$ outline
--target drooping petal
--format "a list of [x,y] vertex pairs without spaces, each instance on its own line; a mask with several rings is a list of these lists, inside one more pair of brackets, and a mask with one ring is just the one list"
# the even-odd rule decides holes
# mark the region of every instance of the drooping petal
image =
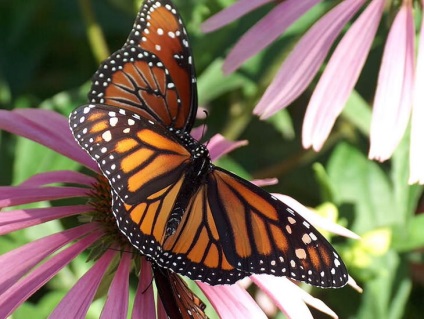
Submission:
[[383,161],[390,158],[401,139],[408,124],[412,105],[412,101],[414,74],[414,39],[415,35],[414,26],[414,21],[411,1],[404,1],[402,6],[396,16],[388,36],[385,46],[378,81],[374,103],[370,134],[370,145],[369,158]]
[[250,181],[257,186],[261,187],[274,185],[278,184],[278,179],[276,178],[269,178],[265,179],[257,179]]
[[237,141],[235,142],[225,139],[225,137],[219,134],[215,134],[210,140],[208,144],[208,148],[211,158],[213,161],[218,159],[222,156],[230,152],[235,149],[248,144],[248,140]]
[[31,226],[38,225],[53,220],[67,217],[80,214],[92,210],[91,206],[85,205],[74,205],[70,206],[52,207],[30,209],[16,210],[4,212],[0,215],[0,236],[17,230],[27,228]]
[[[411,125],[410,157],[410,169],[409,184],[417,183],[424,184],[424,148],[422,147],[424,132],[424,76],[424,17],[421,21],[421,26],[416,71],[415,86],[413,100],[413,105]],[[422,5],[424,6],[424,1],[422,1]]]
[[152,273],[150,265],[143,256],[141,259],[141,267],[140,278],[135,297],[134,304],[132,312],[132,319],[155,318],[156,314],[153,286],[152,283]]
[[19,186],[33,187],[38,186],[42,186],[55,183],[68,183],[84,185],[89,186],[93,185],[96,181],[96,179],[80,172],[63,170],[64,171],[59,171],[45,172],[34,175],[29,178],[25,181],[20,184]]
[[290,318],[309,319],[307,318],[313,319],[312,315],[302,298],[298,290],[294,288],[295,285],[284,277],[276,277],[268,275],[252,275],[251,279],[259,288],[267,293],[280,309],[284,313]]
[[239,0],[232,5],[224,9],[208,19],[203,23],[201,27],[202,31],[206,33],[211,32],[220,28],[238,19],[246,14],[267,3],[273,0]]
[[320,150],[331,130],[337,117],[341,112],[358,78],[374,39],[384,8],[386,0],[373,0],[355,22],[354,22],[338,45],[330,60],[313,93],[305,115],[302,132],[302,143],[305,148],[313,147],[316,151]]
[[6,207],[19,205],[23,204],[39,202],[49,200],[61,199],[66,198],[83,197],[87,196],[88,190],[83,188],[75,187],[10,187],[6,186],[4,187],[0,187],[0,207]]
[[286,107],[298,97],[308,86],[315,76],[322,64],[336,38],[346,24],[361,7],[366,0],[347,0],[342,2],[325,15],[311,27],[311,28],[301,39],[290,54],[285,60],[279,71],[255,108],[254,113],[261,116],[262,119],[267,118],[279,110]]
[[87,153],[82,150],[74,140],[69,128],[67,119],[57,113],[51,111],[36,109],[21,109],[12,112],[3,110],[0,110],[0,129],[4,130],[17,135],[30,139],[82,164],[96,172],[100,171],[95,162],[89,157]]
[[123,253],[118,268],[110,285],[106,302],[101,314],[100,319],[116,318],[126,318],[128,310],[129,286],[129,277],[131,261],[131,253]]
[[207,130],[207,126],[206,125],[203,125],[193,128],[191,132],[190,133],[191,136],[197,140],[200,141],[203,137]]
[[45,258],[60,248],[72,241],[80,237],[85,235],[89,232],[96,230],[97,224],[93,223],[80,226],[36,240],[18,248],[8,252],[0,256],[0,268],[3,273],[7,274],[7,276],[1,276],[0,279],[0,296],[10,287],[15,283],[26,273]]
[[266,316],[248,292],[237,284],[232,285],[212,286],[200,282],[196,282],[211,303],[221,319],[243,318],[248,319],[250,318],[255,319],[266,318]]
[[[76,243],[55,255],[50,259],[30,273],[29,275],[19,281],[4,293],[0,297],[0,318],[6,318],[19,306],[24,302],[41,287],[54,276],[64,267],[72,261],[75,257],[92,244],[99,239],[99,232],[95,232],[90,234]],[[72,307],[76,307],[74,303]]]
[[224,62],[223,69],[226,74],[230,73],[237,69],[242,63],[265,48],[275,40],[291,25],[300,17],[321,0],[304,0],[300,1],[296,0],[285,0],[279,4],[269,13],[244,34],[231,51]]
[[59,304],[49,316],[50,319],[59,319],[63,318],[63,313],[67,314],[68,318],[81,319],[86,318],[86,314],[89,307],[104,276],[107,269],[116,253],[109,249],[96,263],[91,269],[86,272],[61,301]]

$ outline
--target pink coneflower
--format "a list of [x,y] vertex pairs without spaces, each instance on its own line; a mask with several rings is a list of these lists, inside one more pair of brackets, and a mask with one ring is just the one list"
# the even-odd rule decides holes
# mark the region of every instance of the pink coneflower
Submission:
[[[21,109],[14,111],[0,111],[0,129],[22,136],[39,143],[85,166],[93,172],[91,176],[73,171],[56,171],[37,174],[17,186],[0,186],[0,207],[10,209],[0,213],[0,236],[22,229],[71,216],[79,216],[80,225],[36,240],[6,253],[0,256],[0,268],[3,274],[0,279],[0,318],[7,318],[22,304],[76,257],[85,251],[89,250],[93,265],[76,283],[52,312],[49,318],[84,318],[92,302],[105,275],[113,275],[100,318],[127,318],[129,310],[129,275],[134,269],[134,263],[141,265],[140,270],[138,287],[135,295],[131,318],[162,318],[164,314],[160,301],[156,304],[153,293],[151,268],[145,258],[136,253],[130,253],[132,249],[127,240],[117,228],[110,206],[110,186],[99,173],[96,163],[77,145],[69,130],[67,118],[51,111],[28,109]],[[211,286],[198,282],[199,286],[222,318],[266,318],[265,314],[242,286],[238,284],[230,286]],[[324,305],[303,292],[299,292],[299,288],[283,277],[271,281],[265,276],[255,276],[251,279],[285,312],[293,318],[306,318],[311,316],[304,302],[306,302],[335,317],[334,313]],[[16,205],[58,200],[69,198],[85,198],[88,204],[63,206],[46,206],[41,208],[13,209]],[[230,142],[217,135],[208,144],[211,156],[215,159],[245,142]],[[324,222],[325,226],[345,235],[354,236],[345,230]],[[276,282],[281,282],[280,291],[274,291]],[[292,309],[293,299],[302,306]]]
[[[415,33],[412,0],[400,0],[397,8],[393,1],[379,0],[345,0],[336,5],[316,22],[300,40],[283,64],[272,82],[255,108],[254,113],[265,119],[293,102],[308,86],[314,78],[336,40],[349,21],[360,12],[347,31],[340,39],[313,93],[306,112],[303,126],[302,139],[304,148],[312,147],[316,151],[321,149],[335,122],[345,105],[358,79],[367,57],[386,8],[394,9],[396,13],[387,36],[373,106],[373,113],[371,125],[369,158],[384,161],[391,157],[406,130],[412,110],[412,127],[410,161],[410,183],[424,183],[424,153],[419,144],[424,132],[421,124],[424,119],[423,109],[424,97],[421,88],[424,80],[423,51],[420,47],[417,59],[417,68],[414,63],[415,53],[414,43]],[[272,42],[294,22],[320,1],[316,0],[301,1],[293,0],[285,0],[278,4],[275,8],[244,35],[229,54],[224,65],[224,72],[232,72],[246,60]],[[211,31],[270,1],[262,0],[253,1],[241,0],[214,16],[204,23],[204,31]],[[424,40],[421,31],[421,46]]]

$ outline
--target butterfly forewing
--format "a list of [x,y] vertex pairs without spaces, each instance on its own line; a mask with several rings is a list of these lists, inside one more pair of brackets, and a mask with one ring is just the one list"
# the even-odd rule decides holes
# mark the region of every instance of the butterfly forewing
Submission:
[[192,128],[196,113],[197,107],[197,91],[194,65],[186,31],[182,19],[172,2],[167,0],[158,1],[152,0],[146,0],[138,14],[132,30],[127,40],[126,44],[133,45],[137,45],[143,49],[156,54],[159,58],[166,66],[175,85],[181,101],[181,110],[174,127],[183,129],[188,131]]
[[137,204],[144,201],[151,195],[166,188],[170,185],[174,185],[183,175],[189,163],[190,153],[172,136],[168,130],[157,124],[140,116],[137,108],[117,108],[112,106],[95,104],[82,106],[76,109],[70,116],[70,126],[76,140],[98,164],[102,172],[108,179],[112,188],[123,201],[128,204]]
[[132,106],[140,109],[139,113],[143,118],[152,120],[165,126],[172,126],[176,123],[176,119],[182,116],[182,108],[179,95],[171,78],[168,70],[158,57],[148,51],[144,51],[138,47],[126,47],[116,52],[101,65],[94,77],[92,87],[88,97],[91,103],[105,104],[118,107]]
[[189,131],[192,127],[195,119],[197,108],[197,98],[196,79],[186,31],[180,17],[171,2],[163,1],[146,1],[139,12],[129,37],[123,48],[116,52],[103,63],[93,77],[93,82],[89,97],[90,103],[96,103],[112,105],[119,107],[128,105],[141,108],[144,117],[155,121],[167,127]]

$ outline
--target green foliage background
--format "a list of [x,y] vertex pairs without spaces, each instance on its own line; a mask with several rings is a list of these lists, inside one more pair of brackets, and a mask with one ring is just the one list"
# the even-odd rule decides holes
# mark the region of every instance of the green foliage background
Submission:
[[[404,139],[391,160],[383,165],[367,160],[369,125],[372,99],[388,23],[383,23],[357,87],[323,150],[318,153],[302,149],[300,139],[301,126],[305,108],[313,86],[286,110],[280,112],[268,121],[261,121],[252,115],[252,111],[281,62],[298,39],[316,19],[334,5],[336,1],[324,1],[291,27],[286,34],[265,51],[251,59],[237,73],[224,77],[221,71],[222,61],[229,49],[242,34],[270,9],[272,5],[263,7],[219,31],[206,35],[201,33],[200,24],[209,16],[230,4],[233,0],[174,0],[185,21],[190,37],[199,79],[199,92],[200,104],[208,109],[206,138],[220,132],[230,139],[247,139],[249,144],[221,160],[220,164],[247,178],[279,177],[279,184],[266,189],[290,195],[308,206],[317,207],[319,212],[334,219],[360,235],[362,239],[357,241],[334,237],[330,239],[343,257],[352,275],[365,290],[361,295],[348,287],[338,290],[324,290],[303,286],[329,305],[342,318],[421,318],[424,311],[423,268],[424,224],[422,186],[408,186],[408,135]],[[132,0],[90,0],[21,1],[0,1],[0,109],[31,108],[53,109],[66,116],[77,106],[85,103],[91,77],[106,54],[120,48],[130,30],[139,4]],[[0,185],[16,185],[35,173],[61,169],[80,169],[77,164],[29,141],[0,132]],[[12,318],[44,318],[73,284],[89,267],[82,255],[15,313]],[[56,222],[22,231],[0,238],[0,254],[43,235],[64,228],[63,223]],[[97,318],[104,299],[99,298],[90,310],[89,318]],[[316,319],[327,317],[313,310]],[[283,318],[283,314],[277,314],[275,318]]]

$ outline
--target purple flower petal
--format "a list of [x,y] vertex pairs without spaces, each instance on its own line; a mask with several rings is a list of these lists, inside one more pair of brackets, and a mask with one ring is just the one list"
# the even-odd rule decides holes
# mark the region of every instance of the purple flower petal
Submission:
[[352,25],[338,45],[315,89],[305,115],[302,134],[302,142],[304,147],[308,148],[312,146],[314,150],[319,151],[327,138],[336,119],[341,112],[359,76],[361,70],[364,64],[377,30],[384,8],[386,0],[373,0],[356,21]]
[[390,158],[405,132],[411,112],[414,76],[414,39],[415,35],[412,2],[404,1],[402,6],[396,16],[388,36],[385,47],[379,75],[373,110],[370,134],[370,145],[369,158],[383,161]]
[[261,187],[266,186],[274,185],[278,184],[278,179],[276,178],[269,178],[265,179],[257,179],[250,181],[257,186]]
[[116,252],[108,250],[96,263],[91,269],[86,272],[61,301],[59,304],[49,316],[50,319],[62,319],[64,314],[66,314],[68,318],[78,319],[82,319],[86,318],[86,314],[90,305],[105,274],[113,258],[116,254]]
[[211,158],[214,161],[218,159],[222,156],[226,154],[227,154],[235,149],[248,144],[247,140],[233,142],[228,140],[223,136],[219,134],[217,134],[212,137],[207,145],[208,147]]
[[0,207],[6,207],[49,200],[78,197],[83,197],[87,196],[88,190],[83,188],[75,187],[38,187],[34,188],[30,187],[10,187],[6,186],[4,187],[0,187]]
[[251,277],[252,281],[274,301],[280,310],[290,318],[313,319],[312,315],[302,298],[298,290],[293,287],[297,286],[283,277],[276,277],[269,275],[252,275]]
[[196,282],[211,303],[221,319],[243,318],[248,319],[267,318],[263,311],[259,307],[247,291],[237,284],[231,285],[211,286],[201,282]]
[[107,299],[105,305],[103,309],[100,317],[101,319],[114,318],[126,318],[128,310],[129,286],[129,277],[131,261],[131,253],[123,253],[118,268],[114,276],[113,280],[109,289]]
[[152,285],[152,273],[150,265],[143,256],[141,259],[141,270],[139,282],[135,297],[133,309],[132,314],[132,319],[155,318],[156,314],[153,286]]
[[52,207],[17,210],[3,212],[0,216],[0,236],[17,230],[27,228],[31,226],[38,225],[53,220],[76,215],[92,210],[92,207],[85,205],[75,205],[71,206]]
[[68,124],[67,119],[55,112],[37,109],[19,109],[21,110],[11,111],[0,110],[0,128],[11,133],[30,139],[80,163],[96,172],[100,171],[95,162],[89,157],[87,153],[82,150],[75,141],[70,131]]
[[[336,313],[330,309],[327,305],[320,300],[312,296],[306,292],[297,285],[284,277],[276,277],[268,275],[253,275],[251,277],[253,282],[270,297],[281,310],[290,318],[313,318],[308,308],[305,303],[310,305],[322,312],[334,318],[338,318]],[[286,293],[284,295],[280,294],[282,290]],[[291,296],[288,299],[287,296]]]
[[419,45],[416,70],[415,87],[413,99],[413,106],[411,124],[410,158],[410,169],[409,184],[417,183],[424,184],[424,149],[422,146],[422,142],[424,134],[424,90],[421,88],[424,88],[424,19],[421,19],[421,28],[420,32]]
[[0,256],[0,268],[2,272],[7,274],[7,276],[0,276],[0,295],[2,295],[5,291],[7,289],[32,268],[52,253],[70,242],[95,230],[97,225],[93,223],[80,226],[36,240],[18,248],[8,252]]
[[207,126],[206,125],[202,125],[193,129],[190,133],[190,135],[198,141],[202,139],[207,130]]
[[[79,254],[97,240],[99,239],[99,232],[95,232],[84,238],[70,247],[56,254],[53,257],[37,268],[27,276],[19,281],[4,293],[0,297],[0,318],[5,318],[11,314],[12,312],[55,275]],[[75,308],[75,303],[71,306]]]
[[246,60],[261,51],[275,40],[292,24],[300,17],[321,0],[285,0],[279,4],[269,13],[244,34],[231,51],[227,57],[223,65],[224,73],[228,74],[235,70]]
[[157,300],[157,319],[169,319],[169,318],[164,307],[162,302],[161,301],[159,297]]
[[239,0],[232,5],[224,9],[218,13],[208,19],[203,23],[201,27],[202,31],[206,33],[211,32],[224,26],[234,21],[250,12],[263,5],[274,0]]
[[331,47],[335,40],[346,24],[361,7],[366,0],[347,0],[342,2],[325,15],[311,27],[311,28],[302,38],[284,62],[274,79],[255,108],[254,113],[261,116],[262,119],[268,118],[279,110],[286,107],[298,97],[307,87],[313,79],[321,66]]
[[20,184],[20,186],[33,187],[46,185],[56,183],[68,183],[84,185],[91,186],[96,182],[96,179],[90,176],[74,171],[62,170],[64,171],[56,171],[40,173],[32,176],[25,181]]

